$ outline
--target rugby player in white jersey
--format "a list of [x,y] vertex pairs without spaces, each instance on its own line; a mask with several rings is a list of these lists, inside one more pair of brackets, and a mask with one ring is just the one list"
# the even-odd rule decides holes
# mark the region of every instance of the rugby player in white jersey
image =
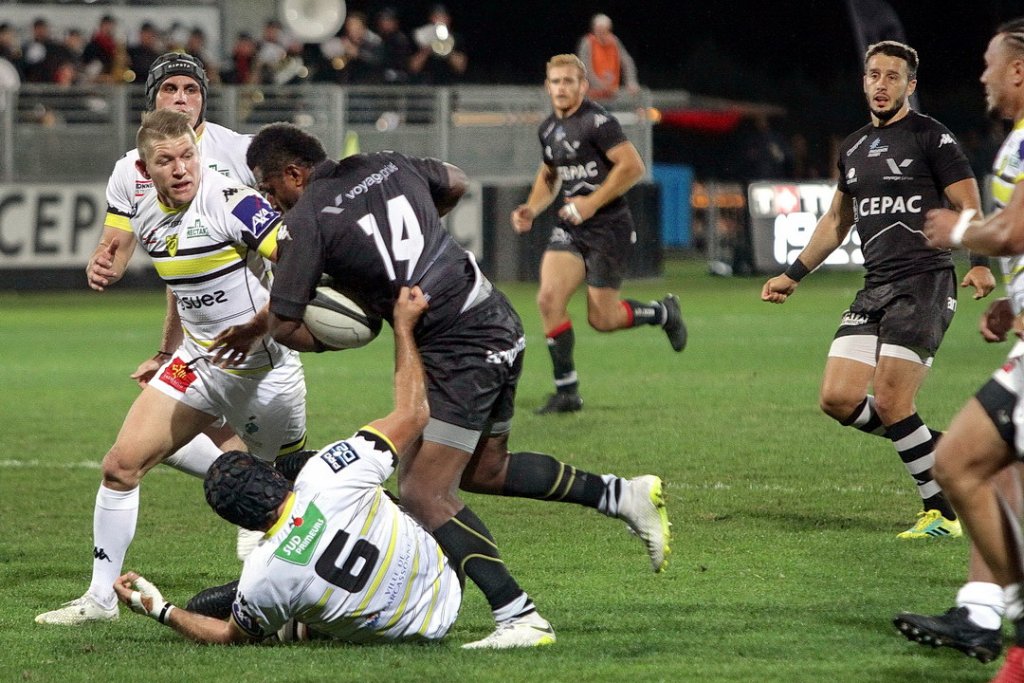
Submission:
[[[245,161],[245,155],[251,138],[206,120],[208,96],[208,78],[201,61],[188,54],[169,51],[155,60],[147,76],[145,91],[148,110],[169,109],[187,113],[198,138],[198,148],[204,165],[245,185],[255,187],[255,180]],[[109,245],[131,230],[129,222],[140,199],[152,191],[152,181],[137,170],[138,150],[133,148],[116,163],[106,188],[107,207],[103,234],[87,268],[89,286],[101,292],[114,276],[106,253]],[[164,463],[200,479],[223,450],[244,448],[244,443],[221,421],[168,458]],[[131,376],[142,387],[151,379],[181,340],[181,327],[178,311],[179,303],[168,290],[167,311],[162,337],[156,355],[142,362]],[[243,561],[259,538],[240,529],[238,536],[237,555]]]
[[266,461],[302,449],[305,439],[305,383],[298,354],[266,336],[265,308],[269,300],[269,275],[265,259],[276,259],[279,214],[256,192],[202,165],[189,115],[160,108],[145,116],[137,138],[140,154],[137,169],[154,183],[154,190],[141,197],[129,222],[131,229],[106,248],[112,271],[123,273],[137,243],[150,254],[157,272],[179,300],[183,339],[133,403],[114,444],[103,459],[103,476],[94,511],[94,556],[92,581],[85,595],[35,619],[39,623],[72,625],[88,621],[116,619],[118,612],[113,586],[134,533],[139,507],[139,485],[143,475],[222,416],[243,439],[250,452]]
[[220,619],[170,605],[153,584],[131,571],[118,578],[114,586],[120,600],[137,612],[151,616],[197,642],[226,644],[259,641],[278,632],[290,619],[301,618],[303,625],[333,638],[347,642],[433,640],[443,637],[457,618],[462,594],[459,577],[435,539],[387,496],[381,484],[394,472],[396,461],[414,448],[430,418],[422,363],[412,330],[427,305],[421,289],[402,287],[395,303],[393,325],[395,343],[394,408],[387,416],[369,423],[349,438],[297,456],[307,458],[292,486],[281,472],[243,452],[225,452],[208,471],[204,486],[208,503],[227,521],[265,532],[262,542],[244,565],[228,619]]
[[926,215],[925,234],[936,247],[965,247],[979,253],[1001,257],[1007,297],[994,303],[980,323],[981,334],[988,341],[1003,341],[1012,330],[1018,338],[1005,362],[961,409],[937,447],[934,473],[965,523],[973,544],[968,582],[959,589],[955,607],[936,617],[907,613],[896,616],[895,625],[909,638],[928,645],[952,647],[985,662],[998,656],[1002,646],[1002,616],[1015,623],[1015,644],[1008,650],[1003,668],[994,680],[1002,683],[1024,680],[1024,573],[1021,563],[1020,530],[1020,485],[1013,464],[1020,464],[1024,449],[1024,353],[1024,236],[1024,17],[1000,25],[986,49],[982,77],[989,112],[1013,124],[995,159],[991,184],[992,195],[998,211],[982,219],[967,211],[933,210]]

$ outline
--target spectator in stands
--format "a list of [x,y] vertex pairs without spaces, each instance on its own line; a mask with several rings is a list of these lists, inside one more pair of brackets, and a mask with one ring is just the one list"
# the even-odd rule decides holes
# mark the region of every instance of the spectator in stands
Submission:
[[20,83],[22,75],[22,50],[19,43],[17,31],[13,25],[3,21],[0,25],[0,57],[8,61],[17,69]]
[[205,32],[201,27],[195,26],[189,33],[184,49],[185,52],[198,58],[203,64],[210,82],[215,84],[221,82],[220,65],[219,60],[214,57],[207,47],[207,41]]
[[447,9],[442,5],[435,5],[431,11],[428,23],[418,28],[413,35],[417,48],[409,63],[409,72],[414,81],[421,83],[443,85],[459,81],[465,73],[468,65],[467,55],[460,49],[461,43],[460,37],[451,31],[451,18]]
[[24,78],[26,82],[35,83],[53,83],[58,58],[59,44],[52,39],[49,22],[41,17],[34,20],[32,26],[32,37],[23,45],[22,52]]
[[258,44],[252,35],[246,32],[240,32],[237,36],[231,52],[231,67],[223,73],[222,79],[224,83],[233,84],[250,84],[258,81],[258,75],[256,67],[256,56],[258,49]]
[[284,68],[288,56],[290,41],[284,31],[282,24],[274,19],[270,19],[265,22],[262,33],[262,39],[259,44],[255,58],[258,83],[277,83],[277,73]]
[[375,28],[382,41],[381,50],[381,63],[383,82],[399,84],[409,82],[409,61],[412,55],[412,47],[409,40],[400,27],[397,11],[392,7],[385,7],[376,16]]
[[612,21],[606,14],[595,14],[591,21],[591,31],[581,39],[576,52],[586,67],[590,84],[589,97],[593,99],[611,99],[619,95],[620,85],[624,80],[627,91],[634,95],[639,89],[635,64],[632,58],[620,41],[612,32]]
[[139,28],[137,43],[128,47],[127,52],[129,59],[129,64],[138,81],[144,82],[145,77],[153,63],[164,51],[160,34],[153,22],[144,21]]
[[97,82],[119,82],[123,71],[127,66],[128,60],[126,46],[117,36],[117,19],[111,15],[105,15],[100,19],[98,27],[85,47],[83,53],[83,62],[87,79]]
[[366,84],[379,83],[383,80],[381,67],[382,57],[382,39],[368,28],[367,17],[364,13],[358,11],[348,12],[343,26],[336,36],[324,41],[319,48],[326,67],[322,79],[341,83],[356,84]]

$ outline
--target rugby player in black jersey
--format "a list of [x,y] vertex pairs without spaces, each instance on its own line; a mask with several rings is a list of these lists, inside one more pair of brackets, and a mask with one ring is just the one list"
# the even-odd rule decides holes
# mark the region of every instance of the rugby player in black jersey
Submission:
[[606,332],[645,325],[658,325],[664,329],[674,350],[680,352],[686,345],[687,331],[681,315],[678,298],[670,293],[660,301],[644,303],[620,297],[621,281],[636,239],[633,220],[624,195],[644,174],[644,165],[634,145],[629,142],[616,118],[599,105],[586,98],[588,83],[583,62],[573,54],[555,55],[547,64],[546,86],[554,111],[538,128],[543,157],[528,200],[511,213],[512,226],[518,234],[530,231],[534,221],[561,193],[564,203],[558,210],[559,224],[553,228],[541,265],[537,300],[552,361],[556,391],[539,410],[538,414],[572,412],[582,409],[574,358],[575,336],[567,305],[575,291],[586,281],[588,322],[596,330]]
[[490,636],[465,646],[473,648],[529,647],[554,642],[554,633],[505,566],[487,528],[459,498],[458,489],[479,493],[578,503],[623,520],[644,540],[654,571],[662,571],[667,563],[669,528],[660,478],[649,475],[631,479],[587,473],[544,454],[507,451],[516,387],[522,370],[525,339],[520,319],[504,295],[480,272],[471,253],[456,244],[439,219],[457,203],[467,186],[462,170],[434,159],[415,159],[393,152],[353,155],[338,162],[327,160],[321,141],[294,125],[273,124],[260,130],[250,145],[246,158],[267,198],[285,211],[270,307],[270,325],[274,338],[300,351],[324,350],[301,321],[323,272],[369,311],[389,320],[401,286],[419,286],[430,304],[414,331],[426,374],[430,419],[417,452],[404,457],[399,470],[399,492],[403,506],[427,528],[456,565],[480,587],[492,609],[498,627]]
[[[906,539],[962,536],[962,529],[952,507],[933,476],[934,451],[938,433],[928,428],[919,415],[914,401],[957,306],[955,274],[950,251],[930,246],[922,231],[926,212],[948,203],[959,210],[980,208],[980,193],[968,162],[955,137],[940,123],[911,109],[908,99],[916,88],[917,52],[906,44],[884,40],[866,49],[863,87],[872,121],[845,139],[839,150],[839,183],[830,207],[819,221],[806,247],[786,272],[768,280],[760,293],[763,301],[782,304],[797,288],[799,281],[841,245],[854,225],[859,233],[866,271],[864,286],[844,313],[830,349],[820,393],[821,410],[844,425],[890,439],[916,485],[924,505],[915,524],[897,536]],[[960,286],[974,286],[976,299],[988,294],[996,284],[986,264],[972,267]]]

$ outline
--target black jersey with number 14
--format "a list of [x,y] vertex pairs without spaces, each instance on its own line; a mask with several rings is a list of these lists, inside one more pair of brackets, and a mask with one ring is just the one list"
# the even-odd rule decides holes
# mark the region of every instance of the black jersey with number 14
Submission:
[[860,239],[866,267],[865,284],[874,286],[899,280],[912,274],[953,267],[950,251],[930,248],[922,231],[927,211],[944,206],[944,190],[952,184],[973,176],[968,160],[950,131],[934,119],[911,110],[903,119],[883,127],[865,126],[845,139],[840,148],[838,189],[852,196],[856,226]]
[[332,276],[336,287],[353,296],[365,309],[390,321],[399,287],[420,285],[431,304],[417,327],[419,333],[455,318],[481,285],[482,276],[470,254],[452,238],[441,223],[433,198],[443,196],[449,188],[448,173],[442,162],[434,159],[414,159],[392,151],[351,156],[339,162],[327,160],[317,165],[309,177],[308,187],[294,207],[284,217],[278,235],[278,259],[271,295],[271,311],[284,318],[300,319],[323,273]]

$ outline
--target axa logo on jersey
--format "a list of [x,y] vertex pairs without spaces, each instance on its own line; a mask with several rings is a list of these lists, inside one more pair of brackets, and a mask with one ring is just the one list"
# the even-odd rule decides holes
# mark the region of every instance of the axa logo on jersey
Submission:
[[275,223],[279,215],[261,196],[251,194],[242,198],[232,210],[231,213],[248,228],[256,237],[260,237],[266,232],[267,228]]

